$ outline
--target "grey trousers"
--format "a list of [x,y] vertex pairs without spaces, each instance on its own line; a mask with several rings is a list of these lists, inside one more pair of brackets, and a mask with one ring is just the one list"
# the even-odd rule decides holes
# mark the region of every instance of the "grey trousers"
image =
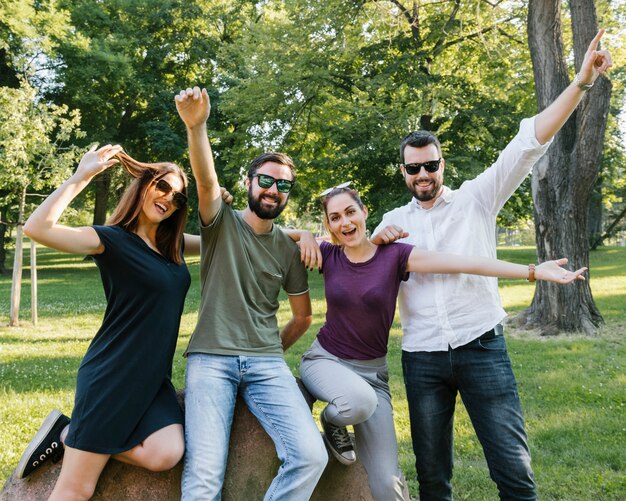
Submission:
[[311,394],[318,400],[328,402],[326,416],[331,423],[340,426],[353,425],[356,444],[356,453],[368,474],[370,488],[376,501],[408,500],[404,493],[407,492],[404,478],[398,464],[398,448],[393,418],[393,412],[388,381],[388,371],[385,357],[372,360],[349,360],[338,358],[327,351],[315,340],[309,350],[304,353],[301,363],[300,372],[301,379]]

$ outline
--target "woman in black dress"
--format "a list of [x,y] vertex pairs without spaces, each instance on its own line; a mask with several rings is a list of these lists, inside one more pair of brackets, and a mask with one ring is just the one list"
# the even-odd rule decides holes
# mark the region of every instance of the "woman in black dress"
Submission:
[[[108,145],[98,149],[94,146],[84,155],[75,173],[37,208],[25,224],[24,231],[28,236],[44,245],[65,252],[92,255],[99,268],[107,300],[107,306],[102,325],[89,347],[78,371],[75,403],[71,421],[57,410],[50,414],[20,460],[16,472],[19,479],[27,476],[45,460],[64,457],[61,473],[50,499],[89,499],[93,494],[99,477],[109,457],[158,472],[169,469],[178,463],[184,453],[183,419],[171,380],[172,363],[185,296],[191,281],[183,256],[199,254],[199,238],[183,233],[186,221],[187,179],[180,167],[170,163],[145,164],[136,161],[124,153],[120,146]],[[94,176],[120,162],[134,178],[106,226],[70,227],[58,224],[58,220],[71,201],[86,187]]]

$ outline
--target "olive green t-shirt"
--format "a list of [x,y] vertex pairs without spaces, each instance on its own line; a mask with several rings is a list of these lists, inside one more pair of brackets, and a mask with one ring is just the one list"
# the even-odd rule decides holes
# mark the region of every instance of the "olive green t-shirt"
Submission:
[[187,349],[186,353],[207,353],[225,355],[274,356],[283,354],[276,315],[279,306],[278,297],[281,287],[290,295],[305,294],[308,290],[307,272],[300,260],[300,253],[296,244],[274,225],[269,233],[256,234],[243,219],[241,213],[222,203],[221,209],[211,224],[200,227],[201,243],[201,303],[198,322]]

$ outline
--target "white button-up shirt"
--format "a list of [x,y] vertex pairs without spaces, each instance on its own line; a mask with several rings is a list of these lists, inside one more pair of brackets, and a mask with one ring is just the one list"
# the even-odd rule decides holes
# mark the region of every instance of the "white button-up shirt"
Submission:
[[[386,213],[375,233],[387,225],[394,224],[409,232],[409,236],[401,241],[425,250],[496,258],[496,216],[551,143],[540,145],[535,136],[534,117],[522,121],[517,135],[501,153],[495,163],[473,180],[467,181],[456,191],[444,186],[442,193],[430,209],[424,209],[413,199],[409,204]],[[496,278],[464,274],[443,274],[411,273],[409,280],[401,284],[399,299],[400,316],[403,332],[402,349],[406,351],[443,351],[465,345],[492,328],[507,315],[501,305]]]

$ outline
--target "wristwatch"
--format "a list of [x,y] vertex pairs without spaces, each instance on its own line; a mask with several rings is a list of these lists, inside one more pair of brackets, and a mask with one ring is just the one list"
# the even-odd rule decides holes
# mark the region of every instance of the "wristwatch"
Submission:
[[577,73],[574,79],[573,83],[579,88],[584,91],[586,91],[592,88],[593,86],[593,82],[589,84],[583,83],[580,79],[579,75]]

